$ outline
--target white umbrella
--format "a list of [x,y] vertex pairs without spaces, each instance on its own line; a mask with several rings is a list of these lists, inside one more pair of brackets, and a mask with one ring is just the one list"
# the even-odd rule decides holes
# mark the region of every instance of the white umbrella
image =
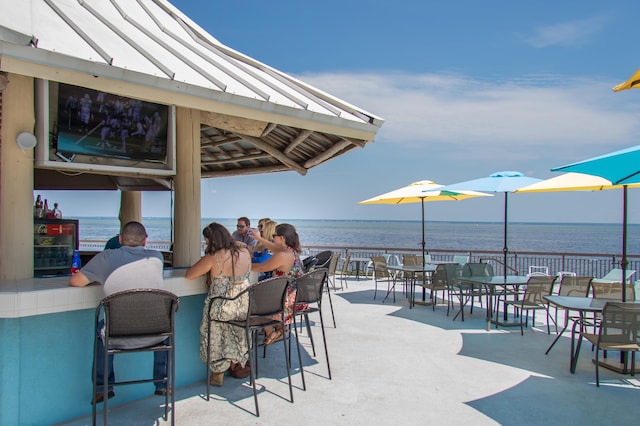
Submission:
[[489,194],[467,190],[455,191],[443,190],[444,186],[428,180],[424,180],[411,183],[406,186],[377,196],[360,202],[357,204],[390,204],[395,205],[400,204],[420,202],[422,207],[422,251],[423,265],[426,252],[424,213],[424,202],[435,201],[453,201],[482,196],[492,196]]

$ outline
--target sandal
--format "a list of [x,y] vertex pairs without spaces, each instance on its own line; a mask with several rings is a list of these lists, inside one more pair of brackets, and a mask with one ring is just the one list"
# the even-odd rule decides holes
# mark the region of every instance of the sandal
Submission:
[[264,340],[264,345],[269,345],[273,343],[282,339],[283,338],[283,334],[282,330],[275,330],[267,336]]

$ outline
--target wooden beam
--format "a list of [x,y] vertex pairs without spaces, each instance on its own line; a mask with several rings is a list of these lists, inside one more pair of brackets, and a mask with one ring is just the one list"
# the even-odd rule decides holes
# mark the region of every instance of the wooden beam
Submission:
[[206,111],[200,111],[200,118],[201,124],[242,134],[258,137],[262,136],[263,133],[268,124],[268,122],[261,121],[240,117]]
[[305,162],[304,167],[307,169],[315,166],[324,162],[345,149],[352,144],[348,141],[344,140],[337,143],[330,148],[316,156],[317,157],[312,158]]
[[236,169],[219,171],[213,171],[209,172],[203,171],[201,174],[202,179],[203,178],[228,177],[246,175],[257,174],[261,174],[290,171],[290,168],[283,165],[274,165],[272,166],[249,168]]
[[226,164],[231,163],[237,163],[243,161],[253,161],[268,158],[270,158],[268,154],[262,153],[256,153],[258,154],[247,155],[239,157],[231,157],[223,159],[207,160],[201,161],[201,165],[205,166],[214,165]]
[[313,134],[313,131],[309,130],[303,130],[303,131],[299,133],[297,137],[285,148],[283,152],[286,154],[288,154],[294,150],[298,145],[302,143],[312,134]]
[[253,144],[256,148],[260,149],[269,154],[276,159],[285,165],[302,175],[306,175],[307,171],[306,169],[290,158],[277,149],[273,147],[267,143],[258,138],[247,135],[242,135],[244,140]]

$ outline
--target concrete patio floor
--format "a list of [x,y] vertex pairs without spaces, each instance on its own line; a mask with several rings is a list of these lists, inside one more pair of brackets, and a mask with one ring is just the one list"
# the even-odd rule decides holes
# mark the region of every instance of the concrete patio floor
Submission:
[[[252,391],[248,381],[226,377],[223,388],[212,387],[210,402],[204,399],[205,385],[203,381],[179,388],[176,393],[176,425],[232,425],[281,424],[291,419],[297,423],[353,425],[394,424],[504,425],[593,424],[603,423],[636,424],[640,415],[640,388],[626,382],[630,377],[601,368],[601,386],[597,389],[590,345],[584,345],[575,375],[569,372],[570,339],[566,336],[560,339],[548,356],[543,353],[556,335],[546,333],[543,315],[538,315],[536,327],[526,329],[523,337],[518,327],[486,331],[485,310],[475,307],[472,315],[466,308],[464,322],[446,316],[446,306],[409,308],[407,300],[399,290],[395,305],[390,299],[381,304],[384,291],[373,301],[373,280],[348,280],[349,289],[332,293],[337,328],[333,328],[328,301],[325,297],[324,315],[333,380],[329,380],[322,344],[320,325],[316,314],[313,332],[316,343],[317,357],[311,357],[311,347],[306,334],[301,335],[307,390],[303,392],[296,356],[293,363],[294,404],[290,402],[281,344],[269,346],[266,358],[260,360],[260,374],[257,380],[259,393],[260,417],[256,417]],[[151,396],[140,401],[111,408],[109,418],[111,425],[163,425],[163,397]],[[67,425],[84,425],[92,423],[90,416],[63,423]]]

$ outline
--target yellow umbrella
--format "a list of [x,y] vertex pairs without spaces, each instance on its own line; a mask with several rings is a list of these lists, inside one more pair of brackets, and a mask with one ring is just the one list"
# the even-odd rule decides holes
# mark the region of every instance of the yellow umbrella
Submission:
[[[596,191],[610,189],[622,188],[624,185],[613,185],[610,180],[597,176],[580,173],[570,172],[565,174],[526,186],[518,189],[513,192],[545,192],[568,191]],[[640,184],[627,185],[630,186],[640,186]]]
[[360,204],[395,204],[415,203],[420,202],[422,206],[422,241],[423,263],[426,251],[425,246],[424,205],[424,201],[450,201],[482,196],[493,196],[490,194],[467,190],[454,191],[450,190],[441,190],[444,186],[428,180],[425,180],[412,183],[406,186],[357,203]]
[[613,91],[616,92],[628,89],[635,88],[640,88],[640,69],[638,69],[628,80],[613,87]]

